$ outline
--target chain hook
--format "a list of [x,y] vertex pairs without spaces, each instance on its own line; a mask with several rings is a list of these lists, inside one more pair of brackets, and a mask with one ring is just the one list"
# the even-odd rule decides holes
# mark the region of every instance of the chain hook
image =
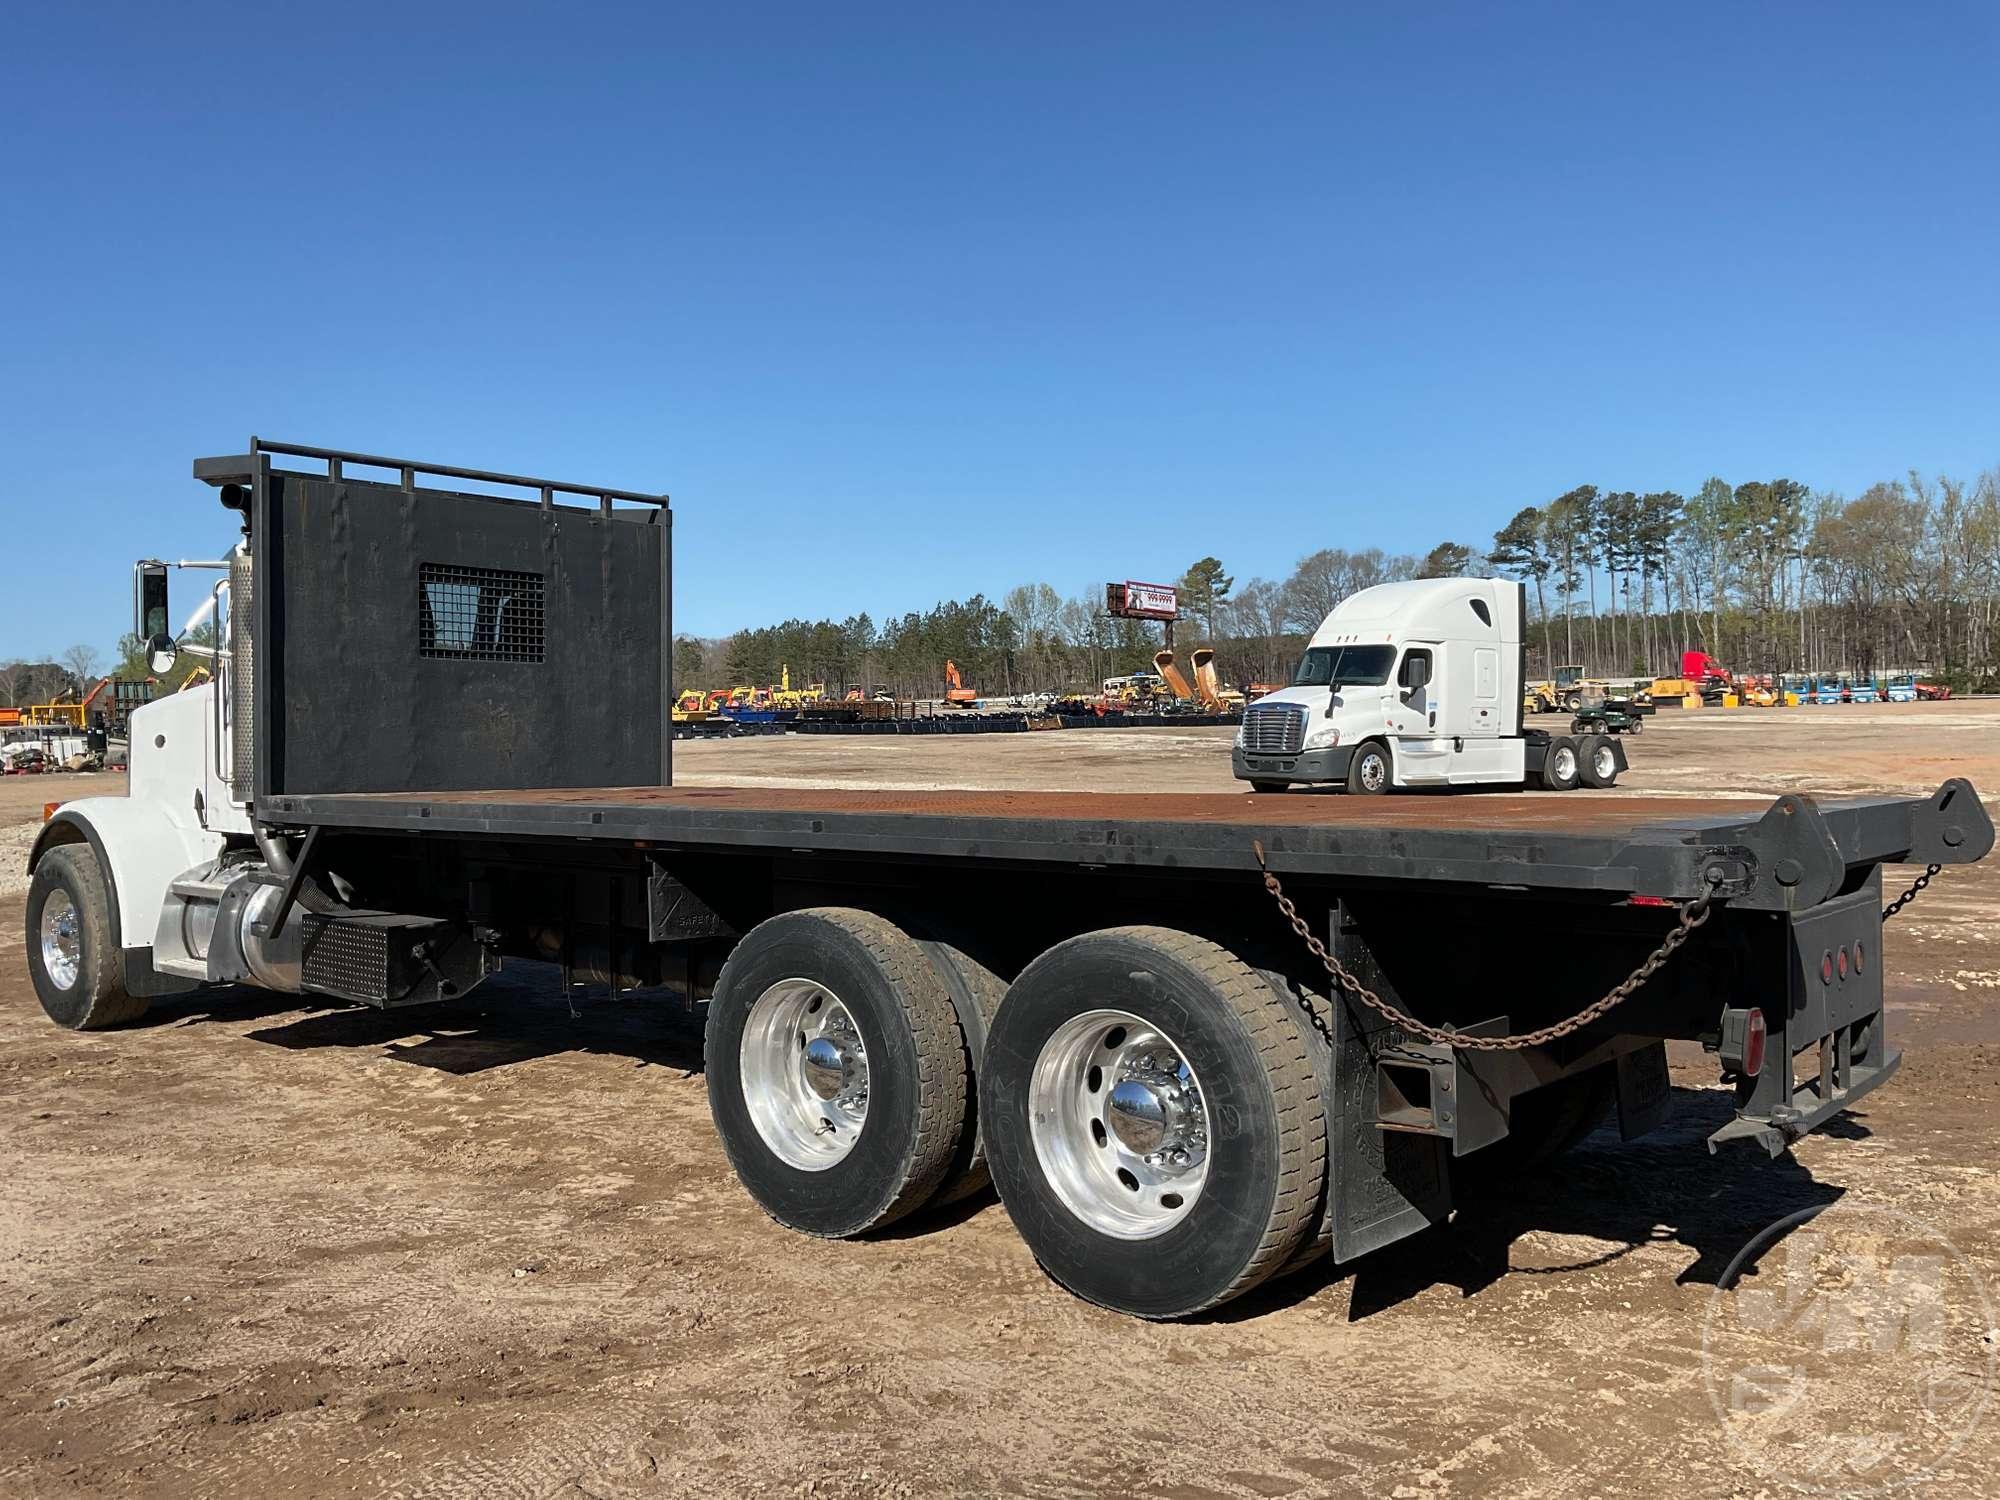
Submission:
[[[1681,909],[1678,922],[1657,947],[1624,981],[1582,1010],[1561,1021],[1530,1032],[1505,1036],[1478,1035],[1429,1025],[1404,1012],[1367,987],[1333,955],[1300,914],[1269,866],[1261,840],[1251,841],[1264,883],[1291,928],[1339,987],[1397,1027],[1430,1042],[1473,1050],[1496,1051],[1521,1050],[1547,1044],[1593,1023],[1635,993],[1712,914],[1720,872],[1713,872],[1705,889]],[[1318,1030],[1327,1031],[1310,1002],[1302,1002]]]

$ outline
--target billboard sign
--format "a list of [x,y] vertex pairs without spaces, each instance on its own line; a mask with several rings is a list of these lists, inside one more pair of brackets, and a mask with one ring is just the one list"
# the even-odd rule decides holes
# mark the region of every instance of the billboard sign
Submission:
[[1172,620],[1177,617],[1177,595],[1174,586],[1128,581],[1107,584],[1107,611],[1114,616],[1145,619]]

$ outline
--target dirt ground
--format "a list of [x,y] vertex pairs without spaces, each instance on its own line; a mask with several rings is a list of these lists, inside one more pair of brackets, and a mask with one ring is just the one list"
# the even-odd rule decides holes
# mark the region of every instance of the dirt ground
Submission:
[[[818,1243],[774,1226],[739,1191],[707,1122],[698,1026],[674,1001],[567,998],[548,971],[524,966],[444,1011],[379,1014],[236,990],[159,1003],[134,1030],[76,1036],[45,1022],[27,981],[18,917],[0,936],[0,1494],[1117,1494],[1200,1497],[1786,1493],[1729,1445],[1704,1381],[1704,1325],[1719,1271],[1751,1236],[1787,1213],[1835,1200],[1903,1212],[1942,1232],[2000,1294],[2000,859],[1946,873],[1884,936],[1893,1033],[1908,1051],[1901,1076],[1785,1160],[1708,1155],[1702,1141],[1729,1111],[1698,1048],[1676,1049],[1673,1122],[1631,1145],[1602,1130],[1548,1175],[1461,1209],[1452,1224],[1342,1269],[1321,1266],[1271,1285],[1204,1322],[1148,1326],[1083,1305],[1047,1281],[990,1196],[866,1243]],[[2000,701],[1661,716],[1636,743],[1628,786],[1672,799],[1725,791],[1926,791],[1951,774],[2000,792]],[[677,781],[910,788],[1228,789],[1227,732],[1129,731],[899,740],[795,738],[677,746]],[[122,777],[0,779],[8,900],[44,800],[122,790]],[[1995,1493],[2000,1414],[1988,1414],[1924,1481],[1929,1494]],[[1813,1396],[1844,1412],[1895,1406],[1902,1393],[1836,1368]],[[1984,1373],[1978,1351],[1952,1348],[1961,1373]]]

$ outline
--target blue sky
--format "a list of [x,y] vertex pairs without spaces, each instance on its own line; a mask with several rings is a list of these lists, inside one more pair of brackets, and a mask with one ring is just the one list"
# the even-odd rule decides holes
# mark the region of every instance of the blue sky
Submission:
[[80,639],[108,648],[128,622],[132,557],[212,552],[230,533],[187,461],[260,435],[673,493],[680,628],[708,635],[793,615],[885,614],[1041,578],[1069,593],[1114,577],[1168,577],[1207,551],[1247,579],[1327,544],[1418,551],[1447,536],[1482,543],[1515,509],[1584,482],[1641,490],[1785,474],[1850,493],[1911,466],[1967,474],[2000,462],[2000,192],[1991,5],[531,6],[15,7],[0,60],[0,168],[4,183],[0,656],[45,657]]

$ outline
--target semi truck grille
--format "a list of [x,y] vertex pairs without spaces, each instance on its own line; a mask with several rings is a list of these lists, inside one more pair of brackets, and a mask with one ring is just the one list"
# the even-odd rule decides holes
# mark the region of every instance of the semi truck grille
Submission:
[[1257,755],[1296,755],[1302,750],[1305,732],[1306,709],[1300,704],[1253,704],[1245,710],[1243,748],[1247,753]]

